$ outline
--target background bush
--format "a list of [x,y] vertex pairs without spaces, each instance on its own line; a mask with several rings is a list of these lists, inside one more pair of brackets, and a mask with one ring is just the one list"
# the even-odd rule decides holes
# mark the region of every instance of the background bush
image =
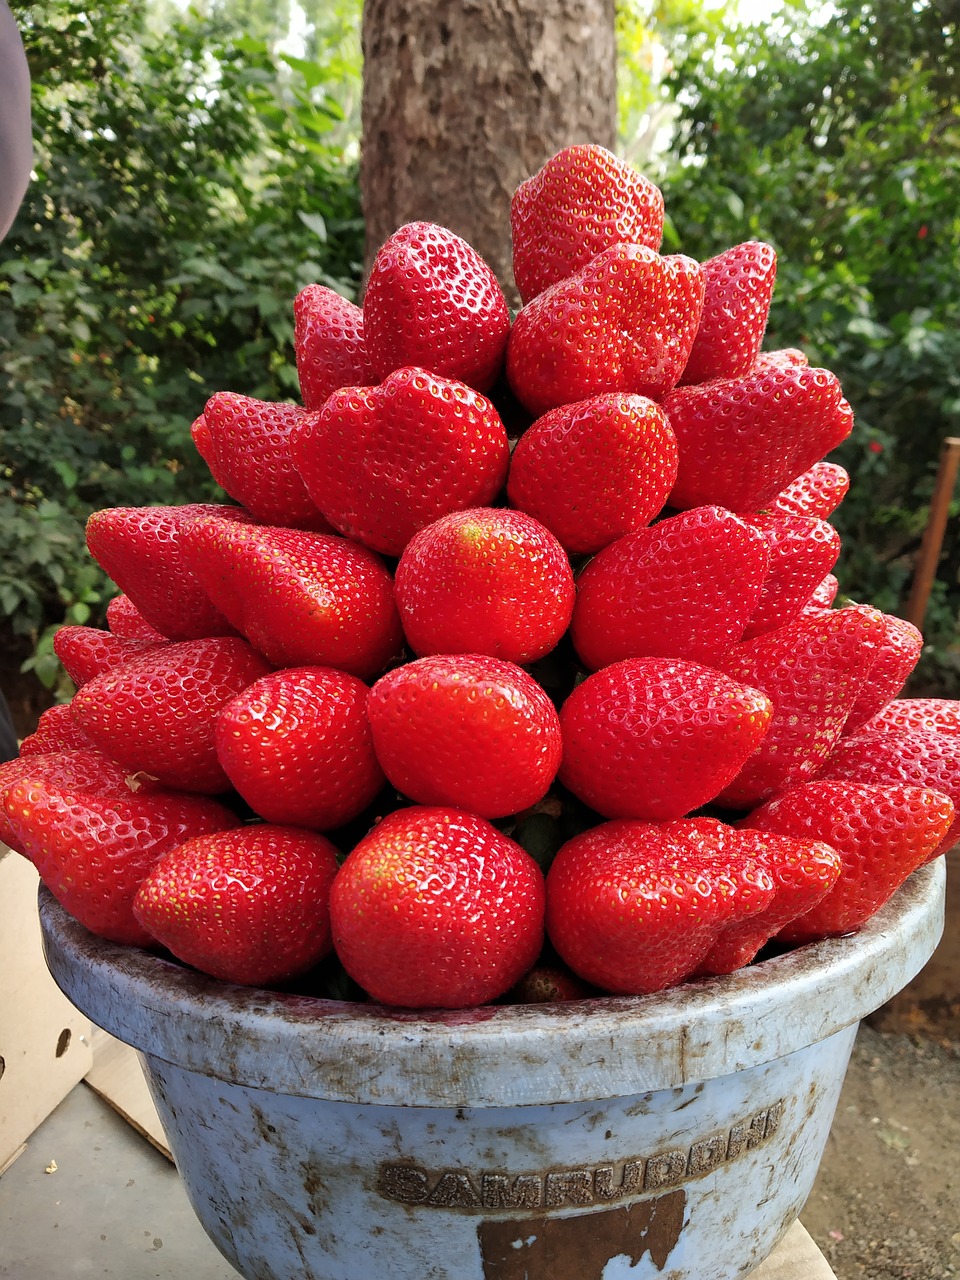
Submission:
[[343,73],[335,45],[313,60],[276,56],[265,39],[238,36],[229,12],[168,11],[162,25],[144,0],[110,0],[96,7],[70,1],[17,8],[34,82],[36,178],[0,256],[0,624],[7,627],[7,648],[23,636],[40,647],[28,663],[48,685],[58,680],[59,668],[49,649],[52,628],[62,622],[99,621],[113,589],[85,551],[82,528],[89,512],[102,506],[199,501],[217,493],[189,438],[189,425],[213,391],[230,389],[270,400],[296,397],[291,300],[302,285],[315,280],[353,296],[363,249],[354,144],[337,132],[344,112],[327,90]]

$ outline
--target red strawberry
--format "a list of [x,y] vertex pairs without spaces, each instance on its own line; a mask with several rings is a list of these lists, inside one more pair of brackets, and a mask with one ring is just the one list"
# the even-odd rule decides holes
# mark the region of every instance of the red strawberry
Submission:
[[219,484],[257,520],[269,524],[331,533],[331,527],[309,496],[291,455],[290,441],[299,424],[311,418],[306,410],[293,404],[265,402],[232,392],[218,392],[207,401],[202,418],[204,436],[216,461],[214,470]]
[[744,374],[753,369],[765,332],[776,275],[777,259],[775,250],[768,243],[749,241],[732,247],[702,264],[705,284],[703,315],[690,356],[680,381],[684,384],[697,384],[716,378],[733,378]]
[[714,798],[733,778],[762,741],[774,709],[765,694],[696,663],[657,658],[619,661],[588,677],[567,698],[560,713],[564,752],[558,780],[603,816],[667,821],[683,816]]
[[133,905],[137,921],[178,959],[220,980],[248,985],[273,985],[303,974],[330,952],[332,945],[329,915],[330,890],[338,867],[335,847],[323,836],[291,827],[264,824],[188,839],[155,863],[139,888]]
[[0,764],[0,842],[27,856],[24,849],[18,847],[15,834],[6,819],[3,804],[7,791],[25,778],[50,784],[55,788],[88,792],[105,797],[125,798],[141,790],[156,790],[156,783],[151,779],[130,776],[130,772],[93,747],[92,741],[89,746],[37,753],[29,752],[13,760]]
[[543,292],[521,309],[511,332],[507,352],[507,376],[520,402],[532,413],[539,416],[556,407],[608,392],[627,392],[658,398],[675,386],[685,364],[699,323],[703,300],[703,280],[700,265],[685,257],[663,257],[639,244],[618,244],[602,252],[580,271]]
[[752,859],[771,875],[775,888],[774,897],[762,912],[746,920],[726,927],[701,964],[698,972],[707,975],[727,974],[750,963],[764,945],[791,921],[815,907],[836,883],[842,867],[840,855],[828,845],[820,841],[794,838],[772,832],[731,828],[713,819],[700,818],[682,820],[668,825],[669,833],[690,842],[708,858],[719,859],[721,866],[731,857],[736,861],[744,857]]
[[376,758],[366,708],[367,686],[355,677],[328,667],[284,669],[257,679],[223,707],[216,722],[216,753],[233,786],[252,808],[267,821],[324,830],[335,828],[355,817],[372,801],[386,781]]
[[269,661],[278,666],[330,666],[365,679],[379,673],[401,649],[402,634],[393,598],[393,584],[385,565],[372,551],[338,537],[286,529],[223,524],[220,520],[197,522],[185,543],[185,553],[193,573],[232,622]]
[[960,735],[960,702],[950,699],[933,697],[898,699],[890,702],[860,727],[862,732],[883,732],[891,730],[922,731]]
[[491,402],[466,385],[433,375],[422,368],[410,367],[392,372],[379,387],[349,387],[332,394],[319,414],[305,419],[293,442],[293,456],[311,495],[338,530],[381,553],[399,555],[416,531],[449,512],[492,502],[504,484],[509,463],[509,445],[505,429]]
[[150,640],[160,644],[168,638],[148,624],[127,596],[121,594],[111,599],[106,608],[106,620],[109,631],[121,639]]
[[660,402],[677,437],[679,452],[679,475],[669,500],[671,506],[684,509],[705,504],[719,504],[737,512],[759,511],[776,498],[781,489],[844,439],[852,424],[838,412],[841,397],[840,386],[835,376],[826,370],[803,367],[773,367],[734,378],[675,389]]
[[725,865],[716,858],[705,858],[696,845],[671,832],[671,828],[635,821],[615,821],[601,824],[567,842],[558,853],[547,876],[547,932],[558,953],[580,977],[606,991],[630,996],[651,993],[675,985],[696,972],[725,929],[759,915],[774,898],[774,881],[755,860],[730,854]]
[[552,531],[569,552],[592,554],[624,534],[646,526],[661,511],[678,472],[676,440],[659,406],[645,397],[614,392],[557,408],[542,416],[521,436],[512,454],[507,492],[512,505],[532,515]]
[[520,664],[533,663],[555,647],[569,624],[574,602],[573,576],[567,556],[553,535],[534,518],[521,512],[490,508],[479,508],[450,514],[421,530],[408,544],[397,566],[395,584],[396,602],[408,642],[417,655],[467,653],[486,654]]
[[400,792],[421,804],[456,806],[490,819],[522,811],[542,798],[556,775],[561,755],[560,725],[554,705],[535,680],[515,664],[483,655],[441,655],[422,658],[385,674],[372,688],[367,705],[377,755],[389,780]]
[[40,715],[36,729],[20,742],[20,757],[75,750],[96,751],[93,740],[79,727],[71,703],[61,703],[50,707]]
[[763,691],[771,700],[775,711],[767,733],[758,750],[718,798],[720,804],[748,808],[790,786],[808,780],[819,771],[835,745],[874,660],[883,634],[882,623],[864,611],[839,610],[806,617],[733,647],[716,665],[731,677]]
[[591,987],[575,976],[569,970],[559,966],[538,964],[525,975],[504,997],[505,1003],[518,1004],[537,1004],[563,1002],[588,998],[595,994]]
[[461,1008],[488,1002],[507,992],[536,961],[542,947],[545,894],[542,874],[533,859],[520,847],[482,818],[451,808],[418,807],[393,812],[351,851],[334,882],[330,906],[335,949],[348,974],[378,1002],[399,1006]]
[[815,589],[807,601],[803,612],[808,610],[815,611],[831,608],[839,589],[839,582],[835,575],[828,573]]
[[[818,775],[818,780],[852,782],[870,785],[901,785],[933,789],[949,797],[960,813],[960,755],[955,734],[915,730],[888,730],[868,732],[864,729],[840,742]],[[944,853],[960,840],[960,817],[959,815],[931,856]]]
[[626,658],[677,657],[710,664],[737,642],[757,604],[770,559],[763,535],[730,512],[718,507],[703,507],[686,512],[624,537],[602,550],[579,575],[571,632],[573,643],[584,664],[595,670]]
[[214,605],[188,568],[182,553],[183,534],[197,519],[213,517],[233,521],[249,521],[250,517],[239,508],[210,504],[180,506],[112,508],[92,513],[86,524],[87,547],[104,570],[119,585],[148,624],[170,639],[183,640],[233,634],[233,628]]
[[806,516],[827,519],[839,505],[849,490],[850,480],[849,475],[843,467],[837,464],[820,460],[790,483],[769,504],[770,510],[788,515]]
[[591,144],[566,147],[547,161],[537,174],[520,184],[511,201],[514,279],[524,303],[550,286],[582,269],[602,251],[620,243],[636,243],[658,251],[662,237],[664,209],[663,195],[655,185],[603,147]]
[[78,687],[96,676],[132,660],[170,642],[161,637],[159,641],[124,639],[97,628],[73,625],[60,627],[54,636],[53,649],[68,675]]
[[777,368],[797,368],[806,367],[810,364],[807,356],[800,350],[796,348],[787,348],[764,352],[759,352],[753,367],[755,372]]
[[190,837],[237,826],[237,817],[212,799],[156,790],[108,794],[52,781],[42,774],[24,776],[5,791],[4,808],[16,839],[34,863],[45,885],[67,911],[95,934],[120,943],[150,946],[154,939],[134,918],[132,907],[136,891],[155,860]]
[[743,634],[745,640],[777,628],[797,618],[815,590],[836,562],[840,551],[840,538],[835,529],[824,520],[802,516],[772,514],[741,517],[764,536],[770,553],[769,567],[756,608],[751,615]]
[[198,453],[207,466],[213,479],[221,488],[226,489],[225,481],[227,477],[220,471],[217,451],[214,445],[213,439],[204,415],[202,413],[192,421],[190,429],[191,438]]
[[229,789],[229,781],[216,756],[215,721],[224,704],[270,669],[265,661],[250,645],[236,636],[175,643],[89,681],[76,695],[72,703],[78,722],[100,748],[131,772],[145,771],[168,786],[191,792],[215,793]]
[[294,335],[295,357],[303,403],[308,410],[318,410],[332,392],[344,386],[368,385],[378,381],[364,344],[362,310],[333,290],[318,284],[310,284],[298,293],[293,304],[295,322]]
[[944,795],[929,788],[897,785],[861,785],[817,780],[784,792],[750,815],[745,824],[749,828],[778,832],[798,839],[823,841],[839,853],[843,869],[832,890],[817,905],[782,929],[779,936],[787,942],[805,942],[858,930],[881,907],[912,871],[931,858],[954,819],[954,804]]
[[382,244],[371,269],[363,301],[364,340],[371,364],[380,379],[405,366],[420,366],[443,378],[459,380],[481,392],[491,388],[501,368],[510,325],[507,303],[492,270],[468,243],[448,229],[423,220],[404,225]]
[[900,692],[919,660],[923,646],[923,635],[914,625],[903,619],[871,609],[867,606],[849,606],[853,608],[864,609],[878,617],[883,627],[883,636],[880,642],[879,651],[844,726],[845,737],[856,732]]

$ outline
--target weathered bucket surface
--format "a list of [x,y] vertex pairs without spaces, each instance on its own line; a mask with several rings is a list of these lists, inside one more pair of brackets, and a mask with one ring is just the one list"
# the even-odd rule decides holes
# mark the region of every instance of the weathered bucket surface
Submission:
[[930,957],[943,928],[944,867],[942,859],[915,874],[859,935],[809,945],[725,978],[694,983],[650,998],[593,1000],[564,1006],[505,1006],[442,1014],[405,1013],[226,986],[150,955],[97,940],[42,894],[41,915],[49,968],[66,994],[99,1025],[138,1048],[174,1153],[199,1219],[221,1251],[248,1280],[441,1280],[732,1280],[760,1265],[799,1213],[817,1173],[859,1021],[905,985]]

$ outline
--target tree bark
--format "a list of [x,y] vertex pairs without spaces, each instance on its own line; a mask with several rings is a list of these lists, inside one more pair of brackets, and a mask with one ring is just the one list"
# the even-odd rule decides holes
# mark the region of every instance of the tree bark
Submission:
[[517,185],[566,144],[593,142],[613,149],[616,127],[614,0],[435,0],[365,0],[363,16],[363,77],[361,185],[365,212],[367,271],[381,243],[401,224],[420,219],[437,222],[459,234],[482,253],[514,301],[509,225],[510,198]]

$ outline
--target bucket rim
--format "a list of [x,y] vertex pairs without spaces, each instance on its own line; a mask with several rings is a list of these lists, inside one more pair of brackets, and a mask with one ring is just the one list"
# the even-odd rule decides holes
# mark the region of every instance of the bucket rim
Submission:
[[674,1088],[746,1070],[811,1046],[859,1021],[903,988],[927,962],[942,935],[946,874],[943,856],[914,872],[859,933],[808,944],[725,976],[698,980],[646,997],[604,997],[547,1005],[491,1005],[456,1011],[404,1011],[226,984],[151,953],[99,939],[71,917],[41,885],[40,920],[47,967],[60,988],[94,1023],[143,1053],[223,1081],[284,1094],[360,1104],[435,1107],[544,1105],[564,1101],[589,1101]]

